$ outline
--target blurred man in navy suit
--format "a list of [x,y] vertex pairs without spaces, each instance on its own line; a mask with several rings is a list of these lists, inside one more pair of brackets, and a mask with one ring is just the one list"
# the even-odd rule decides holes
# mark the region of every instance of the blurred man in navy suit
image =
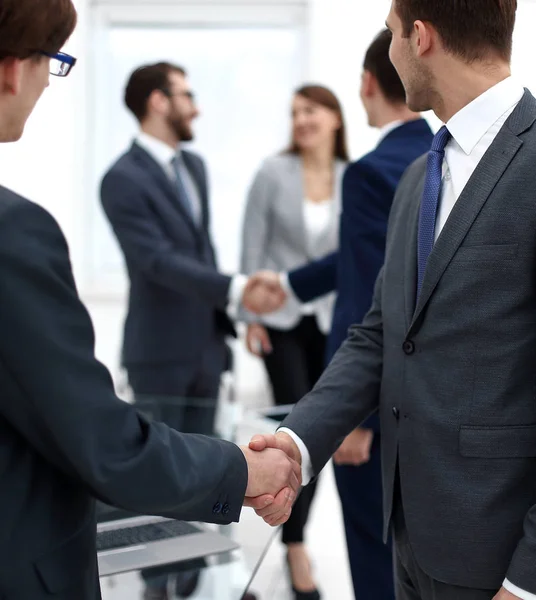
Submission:
[[[384,261],[388,218],[397,185],[408,166],[421,155],[429,151],[433,135],[427,122],[407,107],[404,87],[389,58],[390,32],[384,29],[367,50],[362,78],[361,97],[370,126],[380,129],[381,140],[373,151],[348,167],[343,182],[343,211],[341,217],[339,251],[281,277],[283,288],[290,288],[301,301],[308,302],[334,290],[338,292],[331,333],[328,340],[326,363],[330,361],[346,337],[350,325],[361,322],[371,304],[374,284]],[[376,413],[345,440],[335,456],[335,472],[343,510],[348,548],[355,594],[359,600],[394,600],[392,555],[391,548],[384,544],[382,538],[383,523],[379,418]],[[259,340],[266,347],[267,339]]]

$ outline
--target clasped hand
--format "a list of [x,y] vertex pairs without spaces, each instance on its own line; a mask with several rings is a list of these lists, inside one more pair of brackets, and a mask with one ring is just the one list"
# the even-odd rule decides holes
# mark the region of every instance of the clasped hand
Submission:
[[254,437],[248,447],[241,448],[247,460],[249,478],[244,505],[254,508],[256,513],[270,525],[276,527],[286,522],[290,516],[293,505],[299,493],[302,481],[301,472],[301,455],[297,446],[290,436],[280,432],[274,435],[259,435]]
[[287,294],[281,285],[279,274],[268,271],[260,271],[250,277],[245,288],[242,299],[242,303],[247,310],[255,314],[260,315],[271,313],[276,311],[282,308],[286,302],[287,298]]

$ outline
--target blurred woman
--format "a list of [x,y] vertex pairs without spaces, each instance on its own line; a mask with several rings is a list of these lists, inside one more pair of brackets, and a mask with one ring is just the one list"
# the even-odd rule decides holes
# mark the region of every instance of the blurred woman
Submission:
[[[265,269],[278,272],[286,272],[337,250],[342,178],[348,158],[345,125],[340,103],[334,94],[325,87],[308,85],[296,91],[292,106],[292,139],[289,149],[282,154],[266,160],[257,174],[250,190],[243,231],[242,272],[248,274]],[[294,404],[310,391],[323,371],[326,337],[331,325],[334,298],[333,293],[310,304],[301,305],[291,297],[283,309],[248,325],[247,348],[264,360],[276,405]],[[286,546],[289,571],[296,600],[318,600],[320,596],[313,578],[310,561],[304,543],[304,531],[316,485],[305,487],[296,503],[289,521],[283,527],[283,542]]]

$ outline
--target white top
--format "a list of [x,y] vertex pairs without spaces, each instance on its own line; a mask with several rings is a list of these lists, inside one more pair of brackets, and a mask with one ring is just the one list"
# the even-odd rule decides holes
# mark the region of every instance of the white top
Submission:
[[[309,254],[314,257],[315,253],[314,250],[321,241],[331,224],[332,216],[332,199],[319,202],[315,202],[306,198],[303,205],[304,219],[306,234],[306,240]],[[303,315],[311,315],[316,314],[319,306],[318,300],[313,302],[302,304],[300,308]]]
[[[435,234],[437,240],[452,210],[476,168],[503,126],[524,95],[524,88],[510,76],[484,93],[453,116],[446,125],[453,137],[446,146],[443,168],[443,182]],[[291,430],[283,428],[296,442],[302,455],[302,468],[304,485],[309,482],[313,474],[310,455],[303,441]],[[506,589],[522,600],[536,600],[536,595],[522,590],[507,580],[503,584]]]
[[[179,159],[178,167],[183,184],[185,187],[192,205],[194,219],[196,223],[200,223],[202,212],[202,203],[200,194],[197,186],[185,164],[181,152],[179,148],[173,149],[169,145],[154,137],[140,130],[136,139],[137,144],[141,147],[158,163],[175,186],[175,174],[172,162],[175,158]],[[228,295],[229,303],[227,309],[228,314],[231,318],[235,318],[238,307],[241,302],[244,290],[247,283],[247,278],[240,274],[232,277]]]

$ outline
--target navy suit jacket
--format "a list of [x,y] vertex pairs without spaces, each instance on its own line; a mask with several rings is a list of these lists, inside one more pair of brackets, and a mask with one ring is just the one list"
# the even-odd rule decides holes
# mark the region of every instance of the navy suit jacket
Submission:
[[206,357],[211,345],[223,345],[225,335],[234,335],[234,328],[225,314],[231,278],[219,273],[209,231],[209,213],[207,181],[204,163],[200,157],[190,152],[183,152],[184,161],[198,187],[202,203],[202,222],[197,226],[179,200],[178,193],[164,171],[146,151],[134,142],[131,149],[119,159],[104,177],[101,188],[102,204],[123,252],[130,279],[130,293],[127,319],[125,323],[123,350],[123,364],[128,365],[169,362],[187,364],[194,364]]
[[[343,180],[343,210],[341,215],[339,251],[289,273],[290,286],[304,303],[334,290],[338,293],[327,349],[327,362],[329,362],[344,340],[351,325],[361,323],[371,304],[375,281],[384,262],[388,218],[396,189],[405,170],[420,156],[429,151],[433,137],[430,127],[423,118],[403,124],[389,133],[372,152],[348,167]],[[378,430],[379,423],[375,414],[364,426]]]

